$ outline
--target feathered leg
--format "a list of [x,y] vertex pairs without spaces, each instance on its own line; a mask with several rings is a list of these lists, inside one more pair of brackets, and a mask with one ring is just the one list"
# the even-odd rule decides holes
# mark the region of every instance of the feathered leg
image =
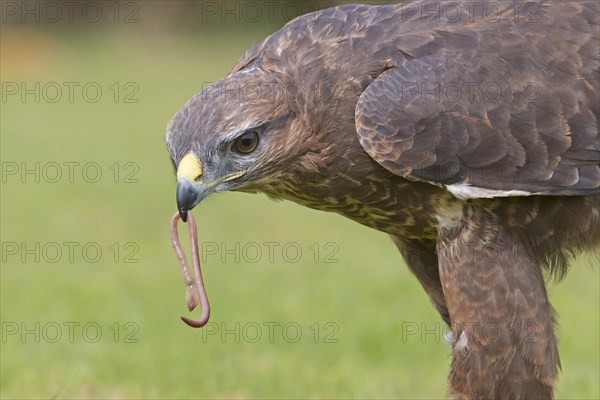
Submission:
[[553,330],[554,324],[553,311],[548,300],[543,277],[538,262],[515,233],[511,232],[501,224],[495,214],[481,207],[467,206],[463,220],[453,226],[440,228],[438,246],[440,277],[451,320],[455,339],[449,381],[451,394],[459,398],[472,399],[552,399],[552,388],[560,365],[556,341]]
[[410,270],[416,277],[428,295],[431,301],[445,322],[450,326],[450,318],[444,297],[439,275],[438,259],[436,251],[436,242],[432,240],[419,240],[405,239],[394,236],[390,236],[400,251],[404,259]]

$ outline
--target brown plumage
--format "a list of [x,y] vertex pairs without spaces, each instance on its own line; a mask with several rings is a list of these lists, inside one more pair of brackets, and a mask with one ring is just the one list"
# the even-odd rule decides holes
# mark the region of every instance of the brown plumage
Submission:
[[332,211],[389,234],[454,335],[449,391],[458,398],[550,398],[560,363],[554,333],[554,317],[545,288],[543,270],[563,277],[571,254],[596,248],[600,240],[600,137],[598,133],[600,77],[600,8],[597,1],[540,1],[497,3],[492,18],[473,2],[457,2],[461,15],[440,12],[443,4],[431,1],[387,6],[346,5],[297,18],[247,52],[224,79],[202,90],[179,111],[168,126],[167,143],[178,172],[178,206],[183,219],[189,209],[213,192],[228,190],[265,193],[273,198],[288,199],[316,209]]

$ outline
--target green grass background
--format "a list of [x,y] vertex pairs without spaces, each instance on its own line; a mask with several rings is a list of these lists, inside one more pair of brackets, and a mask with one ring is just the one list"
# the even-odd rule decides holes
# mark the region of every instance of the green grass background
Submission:
[[[258,343],[212,336],[203,341],[201,332],[184,326],[178,316],[186,313],[181,273],[168,239],[168,221],[175,209],[175,177],[163,140],[166,124],[179,107],[205,83],[221,78],[246,48],[267,34],[266,30],[238,31],[194,35],[154,33],[150,27],[139,24],[111,32],[90,30],[73,34],[13,29],[2,30],[2,80],[18,82],[98,82],[104,89],[114,82],[135,82],[139,87],[138,104],[114,103],[107,92],[98,103],[60,101],[56,103],[10,100],[1,104],[1,154],[3,163],[99,162],[106,177],[97,183],[87,183],[77,176],[75,182],[37,183],[12,177],[2,184],[1,213],[3,243],[97,242],[103,250],[103,257],[98,263],[87,263],[76,254],[76,262],[38,263],[11,255],[1,267],[1,322],[27,325],[72,322],[98,324],[104,331],[98,343],[84,341],[78,328],[71,344],[66,333],[55,343],[18,335],[5,337],[1,343],[1,398],[444,398],[450,350],[441,337],[440,320],[388,237],[336,215],[313,211],[287,202],[272,202],[260,195],[224,194],[208,199],[195,210],[201,241],[228,244],[255,242],[298,243],[304,253],[299,263],[286,262],[278,251],[272,264],[265,255],[256,263],[211,257],[204,265],[204,276],[212,306],[212,322],[233,328],[235,323],[296,322],[304,331],[298,343],[286,342],[277,328],[272,344],[266,339],[266,327]],[[599,399],[599,271],[581,257],[563,283],[548,289],[560,317],[559,335],[563,369],[556,397],[572,399]],[[133,161],[139,166],[138,183],[113,183],[108,165]],[[114,262],[108,248],[112,242],[138,244],[137,263]],[[308,246],[336,242],[338,263],[315,262]],[[310,325],[337,324],[336,343],[315,342]],[[402,338],[406,324],[422,324],[438,334]],[[137,325],[136,343],[124,343],[123,325],[129,321]],[[121,335],[116,344],[109,326],[119,322]]]

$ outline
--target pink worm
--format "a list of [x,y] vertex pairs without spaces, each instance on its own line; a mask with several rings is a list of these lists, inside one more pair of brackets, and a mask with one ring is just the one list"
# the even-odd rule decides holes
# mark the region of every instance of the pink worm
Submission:
[[189,310],[192,311],[200,302],[201,306],[201,315],[199,320],[194,320],[182,316],[181,319],[188,325],[195,328],[201,328],[207,324],[210,316],[210,307],[203,281],[200,267],[197,232],[197,227],[194,219],[191,213],[188,213],[188,226],[194,271],[194,278],[190,274],[187,259],[183,251],[180,241],[177,229],[178,222],[180,218],[180,214],[176,211],[171,220],[171,239],[173,248],[181,265],[184,277],[184,281],[187,288],[186,295],[186,300]]

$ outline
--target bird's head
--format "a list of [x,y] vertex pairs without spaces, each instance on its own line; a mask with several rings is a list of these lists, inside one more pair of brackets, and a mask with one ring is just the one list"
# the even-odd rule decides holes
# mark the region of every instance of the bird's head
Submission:
[[[361,24],[331,24],[334,19],[346,20],[351,15],[368,11],[364,6],[344,6],[325,10],[320,13],[297,18],[244,54],[227,77],[201,90],[172,118],[167,130],[166,141],[177,172],[177,200],[179,212],[184,220],[188,211],[212,193],[230,190],[264,193],[271,197],[293,200],[312,207],[321,207],[326,198],[336,203],[335,194],[348,192],[354,184],[378,167],[362,148],[357,139],[355,123],[355,108],[361,93],[378,75],[391,66],[390,55],[394,47],[384,41],[377,47],[366,45],[356,47],[366,36]],[[382,30],[373,29],[373,35],[380,35]],[[335,178],[351,175],[357,179]]]
[[290,183],[301,174],[317,173],[328,146],[312,134],[318,124],[308,123],[300,108],[304,105],[303,97],[290,85],[286,86],[275,73],[258,68],[254,68],[234,73],[220,81],[206,87],[192,98],[172,119],[167,129],[166,142],[177,173],[177,205],[181,217],[185,222],[188,211],[212,193],[232,190],[270,193],[276,184]]

